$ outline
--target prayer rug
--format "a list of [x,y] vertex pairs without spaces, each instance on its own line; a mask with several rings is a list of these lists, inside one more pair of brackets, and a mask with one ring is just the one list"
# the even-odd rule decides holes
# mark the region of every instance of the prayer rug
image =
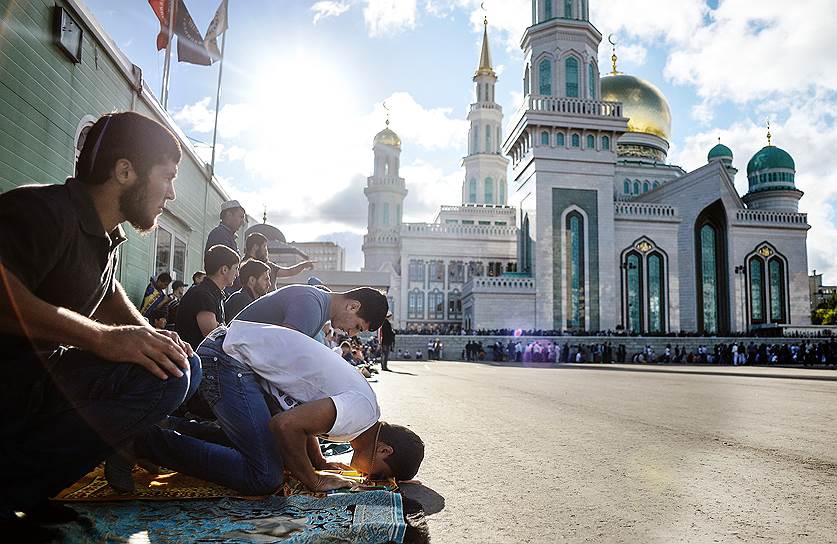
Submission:
[[[99,502],[141,500],[171,500],[225,498],[244,498],[257,499],[265,496],[249,497],[223,486],[171,471],[165,470],[156,476],[136,466],[133,471],[136,489],[133,493],[121,493],[110,487],[105,479],[103,466],[100,465],[77,482],[57,495],[54,500],[70,502]],[[357,484],[345,492],[360,492],[374,490],[398,491],[394,480],[366,482],[359,473],[352,471],[323,471],[339,474],[354,480]],[[294,495],[307,495],[317,497],[325,497],[327,493],[314,493],[286,472],[285,482],[279,494],[287,496]]]
[[195,542],[254,543],[285,542],[295,544],[320,542],[403,543],[407,527],[402,499],[399,494],[386,491],[368,491],[356,493],[336,493],[323,498],[298,495],[288,497],[272,496],[257,500],[225,499],[181,502],[131,501],[112,503],[75,503],[71,506],[92,521],[92,527],[85,528],[78,524],[61,525],[65,542],[82,544],[97,542],[151,542],[157,544]]

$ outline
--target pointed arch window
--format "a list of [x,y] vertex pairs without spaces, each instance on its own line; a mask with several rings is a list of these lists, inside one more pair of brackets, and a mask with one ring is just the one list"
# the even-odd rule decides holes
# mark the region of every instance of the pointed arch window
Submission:
[[595,87],[595,73],[594,66],[592,62],[588,63],[588,96],[591,100],[596,98]]
[[665,312],[664,263],[663,258],[660,254],[655,252],[649,255],[647,259],[647,281],[648,331],[652,333],[664,332],[665,328]]
[[633,186],[633,193],[636,195],[640,194],[640,185],[638,181],[634,181]]
[[585,226],[583,217],[578,211],[573,211],[566,215],[565,230],[565,254],[566,302],[567,307],[566,328],[570,330],[577,330],[585,328],[585,251],[584,232]]
[[628,180],[625,180],[623,183],[623,193],[626,194],[630,194],[630,184]]
[[786,283],[784,262],[779,257],[773,257],[768,262],[768,271],[770,291],[770,321],[773,323],[787,323],[787,318],[785,304],[785,289]]
[[385,226],[389,226],[390,222],[390,214],[389,203],[384,202],[386,203],[383,203],[382,212],[382,224]]
[[577,134],[573,134],[571,138],[571,145],[576,148],[580,147],[580,136]]
[[650,184],[646,181],[644,182],[643,183],[643,193],[645,193],[649,191],[650,189]]
[[586,140],[586,147],[589,149],[594,149],[595,147],[595,137],[592,135],[587,135]]
[[636,252],[632,252],[627,255],[625,262],[626,288],[626,308],[627,320],[626,327],[629,332],[642,332],[643,310],[642,279],[642,259],[640,254]]
[[541,96],[552,96],[552,78],[551,59],[546,58],[541,60],[538,66],[539,92]]
[[541,133],[540,142],[541,140],[541,145],[546,146],[550,145],[549,144],[549,139],[550,141],[549,133],[546,131],[542,131]]
[[530,81],[530,69],[528,63],[524,71],[523,88],[523,92],[524,96],[529,95]]
[[747,258],[747,271],[749,314],[750,324],[779,323],[786,323],[788,318],[786,305],[787,279],[784,258],[780,255],[770,246],[766,244],[760,247]]
[[485,199],[484,199],[486,204],[494,204],[494,183],[491,177],[485,177],[484,195]]
[[545,5],[544,10],[545,20],[548,20],[553,18],[552,0],[545,0]]
[[608,151],[606,150],[610,150],[610,139],[609,137],[605,135],[606,136],[602,136],[602,149]]
[[492,130],[490,125],[485,125],[485,152],[489,154],[492,150],[491,140],[492,138]]
[[415,319],[424,319],[424,293],[417,289],[408,292],[408,318]]
[[472,128],[472,153],[478,153],[479,151],[478,147],[479,135],[479,125],[475,122]]
[[476,203],[477,197],[477,181],[472,177],[469,181],[468,198],[469,203]]
[[499,183],[499,195],[498,204],[505,205],[507,200],[506,193],[506,182],[504,178],[502,178]]
[[563,133],[559,131],[556,135],[556,145],[560,147],[564,147],[565,145],[565,137]]
[[572,0],[564,0],[564,17],[569,19],[573,17],[572,12]]
[[750,319],[752,324],[760,324],[765,322],[764,296],[766,291],[765,286],[765,282],[764,263],[762,259],[755,257],[750,260],[749,266],[750,300]]
[[578,60],[574,57],[568,57],[565,61],[566,93],[566,97],[579,97],[579,65]]

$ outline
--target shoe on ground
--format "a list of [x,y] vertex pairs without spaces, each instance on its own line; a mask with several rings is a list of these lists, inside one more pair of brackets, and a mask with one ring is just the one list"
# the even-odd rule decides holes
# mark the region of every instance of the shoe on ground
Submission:
[[135,485],[132,474],[134,464],[133,460],[129,460],[118,453],[114,453],[106,459],[105,464],[104,473],[109,485],[117,491],[124,493],[130,493],[135,491]]

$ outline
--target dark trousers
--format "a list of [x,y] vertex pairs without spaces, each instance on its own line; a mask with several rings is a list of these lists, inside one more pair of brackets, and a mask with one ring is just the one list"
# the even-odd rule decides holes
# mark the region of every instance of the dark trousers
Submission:
[[388,345],[383,345],[381,348],[381,366],[384,371],[388,369],[387,364],[388,366],[389,355],[393,347]]
[[9,518],[15,510],[26,510],[69,486],[134,437],[162,420],[196,390],[201,378],[200,360],[195,355],[190,360],[191,370],[179,378],[159,379],[137,364],[114,363],[77,349],[62,349],[52,354],[46,363],[30,352],[13,358],[1,353],[0,367],[5,370],[0,387],[0,499],[0,520]]

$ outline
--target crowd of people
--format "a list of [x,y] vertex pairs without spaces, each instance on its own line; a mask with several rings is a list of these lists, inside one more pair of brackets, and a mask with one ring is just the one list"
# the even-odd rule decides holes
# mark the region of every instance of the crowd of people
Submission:
[[[137,309],[116,277],[119,246],[127,239],[121,224],[128,223],[141,233],[153,230],[168,201],[175,200],[174,182],[182,152],[176,137],[163,125],[134,112],[105,114],[93,124],[80,150],[73,177],[62,184],[23,186],[0,195],[0,346],[7,377],[0,383],[3,443],[0,449],[0,533],[12,542],[55,537],[48,523],[74,519],[76,512],[48,500],[104,461],[109,485],[124,492],[134,489],[132,470],[136,461],[173,469],[251,495],[269,494],[281,485],[286,470],[314,492],[352,486],[353,480],[317,471],[347,467],[328,462],[318,446],[318,436],[352,445],[351,467],[371,477],[413,479],[424,457],[424,443],[411,429],[381,420],[376,395],[355,364],[375,356],[374,349],[346,339],[381,329],[389,312],[385,295],[367,287],[334,293],[323,285],[293,285],[275,290],[275,278],[305,270],[307,263],[286,269],[269,262],[265,238],[249,235],[241,257],[235,236],[246,220],[245,209],[236,201],[227,201],[220,208],[220,224],[208,235],[203,265],[188,287],[163,270],[152,279]],[[379,352],[392,347],[395,338],[391,335],[377,343]],[[342,357],[342,342],[349,341],[352,365]],[[325,340],[327,324],[344,335]]]
[[[439,324],[421,325],[411,324],[407,328],[399,330],[399,334],[411,335],[440,336],[503,336],[526,337],[554,337],[558,336],[581,337],[651,337],[670,338],[715,337],[719,335],[684,331],[660,333],[639,333],[618,328],[614,330],[593,331],[532,329],[510,329],[506,328],[490,329],[468,329],[455,325]],[[832,332],[828,329],[813,331],[791,331],[781,336],[787,338],[829,338]],[[753,337],[753,332],[729,332],[723,337]],[[776,334],[776,329],[765,329],[764,333]]]

